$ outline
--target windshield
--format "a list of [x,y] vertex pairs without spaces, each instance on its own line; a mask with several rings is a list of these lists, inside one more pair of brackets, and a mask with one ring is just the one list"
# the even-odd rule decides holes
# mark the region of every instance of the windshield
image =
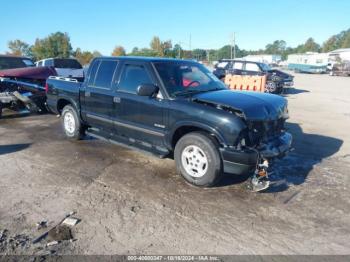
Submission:
[[216,66],[217,68],[221,68],[225,69],[229,62],[219,62]]
[[11,69],[18,68],[29,67],[34,66],[34,65],[33,61],[27,58],[15,57],[0,57],[0,70]]
[[170,97],[174,97],[192,94],[195,93],[204,92],[227,89],[225,85],[217,78],[207,69],[202,65],[198,63],[185,61],[181,62],[158,62],[154,63],[157,71]]
[[54,59],[54,67],[57,68],[61,68],[78,69],[82,69],[82,67],[80,63],[77,60],[73,59]]
[[261,67],[263,71],[269,71],[273,69],[268,65],[264,63],[260,63],[260,67]]

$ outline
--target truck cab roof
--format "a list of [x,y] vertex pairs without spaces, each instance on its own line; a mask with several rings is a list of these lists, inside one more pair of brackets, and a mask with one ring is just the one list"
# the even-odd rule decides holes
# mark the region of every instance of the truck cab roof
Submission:
[[192,62],[196,62],[192,60],[171,58],[152,57],[134,56],[100,56],[102,57],[97,57],[94,59],[112,59],[110,60],[116,59],[126,61],[134,61],[153,62],[185,62],[183,61]]

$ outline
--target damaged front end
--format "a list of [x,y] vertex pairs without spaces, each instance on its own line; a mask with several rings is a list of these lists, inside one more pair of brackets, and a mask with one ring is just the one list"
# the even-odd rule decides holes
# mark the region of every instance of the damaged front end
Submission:
[[276,158],[280,158],[286,155],[291,150],[292,140],[292,135],[285,130],[284,126],[286,118],[280,118],[280,119],[272,121],[247,122],[247,128],[242,132],[243,138],[238,141],[238,147],[242,149],[248,149],[256,151],[257,155],[257,160],[255,170],[251,178],[249,188],[255,192],[264,190],[268,188],[270,183],[268,179],[268,173],[267,171],[271,161]]
[[257,151],[262,158],[270,160],[277,157],[282,157],[290,151],[292,141],[292,137],[290,133],[286,132],[285,125],[286,117],[282,117],[278,120],[266,121],[246,121],[247,128],[241,132],[240,137],[237,142],[236,147],[240,149],[249,148]]
[[288,117],[288,104],[286,99],[276,95],[266,94],[262,94],[255,92],[241,92],[225,90],[201,94],[194,96],[193,101],[208,106],[227,112],[235,116],[234,120],[225,122],[231,131],[225,133],[229,144],[220,149],[224,164],[224,169],[225,173],[240,174],[248,173],[254,171],[253,181],[258,177],[257,181],[267,178],[267,170],[270,161],[276,158],[282,157],[290,151],[292,142],[292,136],[285,129],[285,122]]

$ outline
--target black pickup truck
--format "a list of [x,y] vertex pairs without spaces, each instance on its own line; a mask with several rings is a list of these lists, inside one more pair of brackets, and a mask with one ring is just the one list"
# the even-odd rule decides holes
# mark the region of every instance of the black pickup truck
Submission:
[[242,174],[253,171],[258,167],[266,167],[267,160],[282,156],[289,151],[292,139],[290,134],[284,131],[284,123],[288,117],[287,100],[276,95],[231,91],[205,67],[197,62],[172,59],[133,57],[101,57],[93,59],[83,83],[71,79],[61,79],[57,77],[50,77],[47,82],[47,104],[54,113],[61,115],[63,130],[68,138],[79,139],[85,134],[114,143],[122,144],[151,152],[161,157],[174,157],[178,171],[187,181],[198,186],[213,186],[224,173]]

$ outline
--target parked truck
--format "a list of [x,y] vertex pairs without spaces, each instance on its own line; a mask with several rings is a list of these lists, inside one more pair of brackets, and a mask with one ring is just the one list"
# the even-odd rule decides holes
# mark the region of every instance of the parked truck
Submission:
[[261,93],[236,92],[228,90],[226,86],[207,69],[198,62],[172,59],[123,57],[102,57],[93,59],[83,83],[73,79],[62,79],[55,77],[50,77],[47,82],[47,104],[52,111],[61,116],[62,127],[67,139],[79,139],[86,135],[116,143],[130,146],[151,152],[161,157],[173,157],[178,171],[189,183],[199,186],[213,186],[225,173],[238,174],[253,173],[251,183],[255,191],[266,189],[268,185],[266,169],[270,160],[284,155],[290,150],[292,137],[285,129],[284,125],[288,116],[287,101],[280,96]]

